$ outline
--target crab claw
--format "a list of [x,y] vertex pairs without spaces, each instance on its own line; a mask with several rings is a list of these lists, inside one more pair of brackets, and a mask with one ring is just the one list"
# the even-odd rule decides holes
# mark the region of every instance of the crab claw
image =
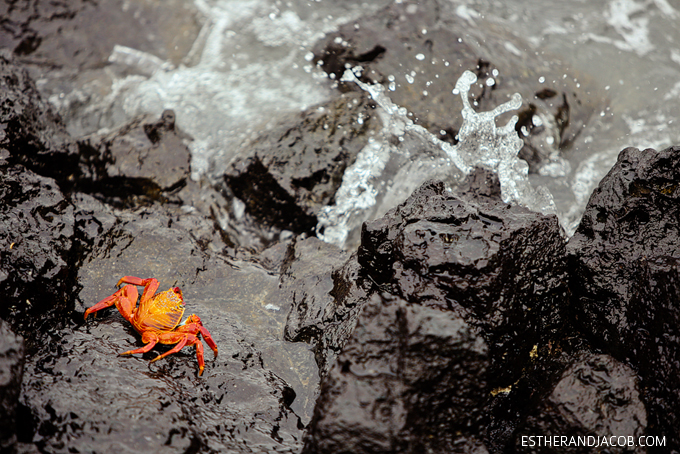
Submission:
[[84,314],[84,320],[91,314],[94,314],[98,311],[109,307],[115,305],[126,320],[130,320],[134,306],[138,297],[138,292],[135,286],[124,286],[112,295],[102,300],[98,303],[86,310]]
[[192,313],[187,319],[185,323],[187,325],[191,323],[195,324],[197,329],[201,334],[203,338],[214,353],[215,359],[218,355],[218,348],[216,344],[208,330],[203,326],[200,317]]

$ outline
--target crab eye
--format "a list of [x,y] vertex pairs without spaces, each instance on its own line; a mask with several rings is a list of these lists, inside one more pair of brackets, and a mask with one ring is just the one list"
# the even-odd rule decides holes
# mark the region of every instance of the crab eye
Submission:
[[181,291],[179,287],[174,287],[173,290],[176,294],[181,294]]

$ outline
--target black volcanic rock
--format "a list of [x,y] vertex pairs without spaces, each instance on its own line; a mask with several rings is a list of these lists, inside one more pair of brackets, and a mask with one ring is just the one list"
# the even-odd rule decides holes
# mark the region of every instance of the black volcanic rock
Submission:
[[336,191],[340,185],[345,168],[352,163],[372,132],[378,127],[372,111],[373,104],[364,93],[346,93],[322,106],[316,106],[298,115],[292,115],[271,130],[264,132],[251,141],[246,142],[244,154],[238,154],[225,173],[225,181],[234,194],[245,203],[246,210],[260,222],[298,233],[312,233],[317,223],[316,217],[319,209],[332,203]]
[[[648,451],[638,444],[639,438],[644,435],[647,427],[647,416],[645,406],[641,400],[637,375],[631,368],[607,355],[590,353],[583,355],[565,371],[550,393],[528,417],[515,436],[515,453],[591,453],[601,442],[601,437],[615,436],[616,445],[607,447],[606,452],[628,452],[643,453]],[[618,446],[621,435],[625,438],[624,446]],[[546,446],[546,439],[550,439],[550,446]],[[555,444],[555,435],[561,436]]]
[[407,453],[428,452],[467,453],[469,448],[480,443],[474,436],[480,432],[479,426],[483,408],[489,392],[487,376],[489,363],[488,347],[479,332],[468,324],[455,312],[413,304],[389,295],[375,295],[362,309],[354,332],[323,382],[303,453]]
[[173,111],[166,109],[158,120],[147,116],[137,117],[110,134],[89,136],[78,141],[82,173],[74,184],[76,189],[99,194],[112,201],[125,201],[127,197],[142,196],[152,200],[161,198],[164,192],[171,192],[184,186],[189,175],[191,154],[184,140],[188,138],[175,125],[175,116]]
[[456,311],[463,314],[467,322],[480,329],[490,346],[495,370],[494,380],[498,386],[505,386],[517,379],[531,349],[544,337],[554,335],[564,321],[563,311],[567,297],[565,243],[556,217],[540,215],[518,206],[511,206],[498,201],[457,197],[445,190],[442,182],[428,182],[415,191],[405,203],[392,210],[383,218],[364,224],[358,260],[364,270],[378,286],[412,303]]
[[[93,111],[90,107],[93,103],[106,102],[114,79],[132,74],[150,75],[161,66],[169,67],[180,64],[187,55],[201,29],[201,22],[193,5],[181,0],[167,0],[163,2],[127,2],[123,0],[111,0],[104,2],[81,0],[58,2],[50,0],[23,0],[0,2],[0,48],[27,67],[34,80],[41,80],[40,89],[44,96],[54,103],[68,124],[69,132],[76,136],[92,133],[104,128],[115,128],[127,119],[121,111]],[[109,60],[116,46],[120,46],[117,59],[125,61],[118,65]],[[148,60],[135,58],[138,50],[152,57]]]
[[283,337],[290,342],[308,342],[314,346],[316,360],[321,377],[326,374],[352,333],[362,306],[371,296],[371,285],[359,273],[360,269],[355,254],[349,257],[338,248],[312,237],[302,241],[293,242],[289,247],[287,260],[283,267],[280,280],[282,295],[290,300],[292,308],[288,315]]
[[[377,220],[363,224],[361,247],[335,275],[333,291],[326,290],[312,310],[294,303],[295,325],[286,329],[299,329],[302,320],[313,322],[313,336],[326,351],[340,348],[337,358],[329,364],[319,364],[323,371],[320,395],[305,445],[305,452],[486,452],[488,421],[496,413],[496,402],[531,369],[536,350],[563,336],[565,317],[564,308],[568,295],[564,238],[555,217],[547,217],[500,201],[495,190],[476,187],[490,178],[484,171],[475,172],[463,186],[468,191],[457,195],[447,191],[441,182],[430,181],[421,186],[405,202]],[[548,360],[551,374],[564,362]],[[507,436],[493,439],[502,445],[509,441]],[[310,312],[324,316],[305,318]],[[306,301],[304,292],[296,301]],[[337,334],[333,339],[326,331]]]
[[71,307],[75,274],[71,266],[75,223],[73,206],[61,192],[55,180],[38,175],[20,165],[0,166],[0,240],[4,250],[0,258],[0,292],[4,295],[0,307],[0,317],[10,322],[15,331],[25,336],[29,344],[36,339],[42,325],[53,318],[63,316]]
[[18,65],[15,60],[0,53],[0,150],[11,163],[20,163],[46,176],[51,176],[58,179],[65,179],[78,169],[77,149],[73,146],[72,142],[61,119],[53,110],[50,104],[43,99],[27,71]]
[[668,437],[672,441],[671,448],[680,451],[680,435],[677,431],[680,420],[680,351],[680,313],[677,306],[680,297],[680,146],[662,150],[627,148],[621,152],[615,165],[592,194],[580,225],[567,247],[572,273],[572,285],[575,323],[594,346],[633,366],[642,377],[643,395],[649,414],[650,434]]
[[16,433],[17,411],[18,400],[20,395],[24,364],[24,345],[22,337],[13,333],[9,326],[4,320],[0,319],[0,422],[0,451],[5,452],[17,441]]

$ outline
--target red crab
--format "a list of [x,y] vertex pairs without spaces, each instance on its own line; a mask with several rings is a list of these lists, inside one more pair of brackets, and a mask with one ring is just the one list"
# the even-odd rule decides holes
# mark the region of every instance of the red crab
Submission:
[[[198,336],[199,332],[217,357],[218,349],[208,330],[204,328],[199,317],[193,313],[183,323],[179,323],[185,310],[183,297],[181,290],[177,287],[155,294],[160,284],[155,278],[143,279],[130,276],[124,276],[119,280],[117,287],[124,283],[133,285],[126,285],[108,297],[86,310],[84,317],[103,309],[115,305],[124,318],[129,321],[142,336],[142,340],[146,345],[140,348],[121,353],[120,355],[129,355],[149,352],[157,343],[166,344],[177,344],[170,350],[158,356],[150,362],[156,361],[179,351],[186,346],[195,345],[199,369],[199,376],[203,374],[204,366],[203,344]],[[138,290],[136,286],[145,286],[137,308]]]

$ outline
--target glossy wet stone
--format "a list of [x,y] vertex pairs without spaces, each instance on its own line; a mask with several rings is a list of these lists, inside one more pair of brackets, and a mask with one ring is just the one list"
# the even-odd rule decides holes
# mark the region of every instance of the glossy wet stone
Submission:
[[[666,435],[677,452],[678,323],[677,193],[677,152],[627,152],[597,194],[570,249],[571,268],[565,267],[564,248],[557,221],[498,203],[498,182],[479,170],[451,195],[436,183],[421,188],[408,203],[366,226],[361,251],[347,254],[317,240],[292,233],[313,233],[315,210],[331,202],[342,172],[376,127],[367,98],[339,84],[344,95],[262,133],[245,146],[229,172],[233,189],[190,180],[185,140],[170,115],[135,119],[123,128],[74,142],[27,76],[5,56],[0,59],[0,197],[1,282],[5,297],[0,315],[27,337],[28,355],[21,394],[13,410],[21,426],[1,441],[21,452],[357,452],[513,452],[522,434],[597,430]],[[481,84],[473,91],[480,110],[497,106],[516,90],[526,98],[518,126],[530,132],[524,147],[546,155],[528,157],[535,165],[551,153],[547,138],[564,148],[575,136],[592,111],[570,84],[523,86],[496,51],[480,56],[455,39],[464,35],[450,17],[441,16],[434,2],[403,2],[330,34],[317,47],[316,58],[338,76],[347,64],[366,66],[365,78],[389,85],[391,75],[403,86],[389,93],[434,132],[453,141],[458,107],[445,84],[428,88],[434,55],[461,56],[483,82],[500,69],[493,86]],[[117,31],[164,9],[168,3],[140,2],[123,11],[120,0],[104,3],[33,1],[0,5],[0,43],[34,71],[53,70],[40,86],[67,115],[86,119],[70,126],[79,134],[120,123],[122,110],[86,117],[79,109],[106,96],[112,80],[94,81],[118,40],[177,64],[199,31],[190,11],[173,21],[185,25],[182,36],[142,26],[126,36]],[[119,352],[142,346],[140,337],[114,308],[84,322],[83,310],[114,292],[117,280],[124,274],[159,278],[162,288],[182,286],[190,313],[199,314],[221,349],[217,359],[207,349],[205,374],[197,378],[196,354],[191,348],[150,365],[149,361],[168,347],[133,357],[118,357]],[[421,63],[415,76],[398,68],[402,57]],[[573,324],[600,350],[613,355],[593,354]],[[149,70],[131,65],[119,77]],[[112,21],[98,20],[110,8]],[[231,200],[237,189],[245,203]],[[579,421],[563,416],[571,408]],[[89,83],[90,91],[72,90]]]
[[4,296],[0,308],[0,317],[9,321],[15,331],[25,336],[30,349],[43,331],[48,331],[50,324],[64,317],[70,308],[71,294],[74,288],[75,271],[72,267],[73,243],[75,226],[74,207],[61,192],[55,180],[38,175],[20,165],[0,166],[0,239],[4,251],[0,259],[0,290]]
[[378,127],[378,123],[372,112],[374,105],[364,93],[346,93],[322,106],[315,106],[298,115],[292,115],[274,128],[245,143],[224,175],[226,184],[245,205],[245,209],[260,222],[297,233],[313,233],[317,223],[317,214],[320,208],[331,203],[336,192],[341,183],[344,170],[355,158],[370,136]]
[[[305,452],[484,452],[492,447],[504,449],[509,437],[493,434],[489,420],[506,418],[497,403],[531,367],[534,350],[564,336],[564,308],[568,296],[564,238],[555,219],[502,203],[493,187],[483,189],[490,175],[476,171],[461,188],[466,190],[457,195],[446,190],[441,182],[430,181],[416,190],[408,200],[377,220],[364,224],[359,252],[334,274],[335,286],[313,308],[314,313],[332,312],[313,317],[296,302],[293,309],[298,311],[297,328],[301,322],[313,323],[312,339],[327,350],[340,349],[325,358],[329,364],[320,363],[322,378],[320,395],[306,440]],[[513,403],[518,407],[527,406],[521,393]],[[560,368],[559,360],[548,366],[553,375]],[[332,339],[320,326],[338,334]],[[305,301],[305,292],[296,301]]]
[[[74,148],[66,135],[63,143],[51,141],[53,126],[38,114],[22,118],[26,128],[11,130],[16,115],[42,102],[38,93],[27,91],[33,98],[10,98],[19,92],[3,92],[7,130],[12,133],[0,155],[1,237],[4,252],[1,257],[4,298],[1,313],[17,331],[27,334],[28,353],[21,397],[7,402],[8,416],[2,443],[16,452],[188,452],[236,451],[241,452],[299,452],[303,425],[310,420],[318,377],[312,351],[304,344],[293,344],[282,341],[288,301],[279,294],[279,268],[284,261],[285,247],[266,250],[257,259],[244,252],[239,259],[229,254],[223,230],[190,203],[196,199],[176,195],[188,173],[188,152],[169,112],[160,119],[138,119],[119,131],[92,140],[91,153],[81,153],[69,173],[60,172],[72,161],[61,147]],[[188,349],[151,365],[147,362],[166,347],[132,358],[119,357],[117,353],[141,346],[140,337],[114,308],[83,321],[83,310],[114,292],[117,280],[124,275],[159,278],[162,286],[181,285],[187,302],[187,313],[198,313],[220,347],[220,356],[216,359],[206,350],[206,372],[198,378],[195,350]],[[115,179],[121,190],[116,197],[102,188]],[[154,183],[155,194],[140,192],[139,180]],[[16,430],[9,424],[16,415]],[[175,166],[172,153],[181,158]],[[32,86],[28,81],[16,90]],[[54,180],[37,172],[53,174]]]
[[232,449],[243,452],[294,452],[297,417],[285,409],[295,394],[282,380],[262,368],[259,355],[247,343],[232,340],[238,336],[215,317],[209,322],[205,312],[222,357],[215,361],[208,359],[208,369],[202,378],[196,377],[195,356],[187,353],[149,367],[146,359],[118,357],[116,353],[137,345],[138,337],[126,323],[117,318],[99,317],[97,322],[79,328],[51,344],[28,362],[22,402],[30,410],[35,424],[32,442],[47,452],[99,451],[106,452],[125,450],[131,452],[185,452],[189,450],[219,450]]
[[321,391],[303,453],[327,452],[342,453],[470,452],[471,445],[480,444],[474,437],[480,433],[480,417],[489,391],[487,377],[490,362],[488,347],[480,333],[455,312],[411,304],[389,295],[375,295],[362,309],[353,333],[322,383]]
[[98,194],[114,203],[128,203],[130,197],[142,197],[152,200],[167,197],[164,193],[179,189],[186,184],[190,167],[190,152],[184,141],[190,139],[176,127],[174,111],[166,110],[159,119],[148,116],[139,117],[127,123],[117,130],[107,135],[94,135],[78,140],[81,173],[73,183],[76,189]]
[[[598,438],[616,436],[616,445],[599,448],[612,453],[632,452],[639,453],[649,452],[644,446],[637,446],[640,437],[645,435],[647,427],[647,413],[641,398],[637,374],[629,367],[604,354],[585,354],[576,361],[564,372],[552,391],[527,418],[515,435],[515,452],[528,453],[591,453],[599,444]],[[539,437],[552,437],[556,435],[568,436],[566,440],[560,439],[557,447],[552,439],[549,447]],[[624,446],[618,446],[620,436],[624,437]],[[576,437],[586,440],[582,443]],[[629,440],[634,442],[628,447]]]
[[[301,445],[302,421],[291,405],[308,421],[313,401],[305,397],[316,372],[300,367],[290,371],[291,364],[313,363],[313,357],[304,344],[286,344],[280,341],[287,308],[278,294],[278,276],[257,264],[228,258],[216,253],[221,243],[210,222],[195,214],[177,217],[156,205],[131,211],[112,208],[85,194],[74,194],[80,237],[90,246],[78,274],[79,291],[73,318],[75,326],[55,333],[52,341],[29,359],[21,402],[33,424],[23,440],[49,452],[130,450],[136,452],[236,451],[241,452],[297,452]],[[168,347],[158,347],[148,354],[122,358],[117,354],[141,346],[140,337],[113,307],[83,322],[83,310],[114,292],[117,280],[124,275],[158,278],[162,288],[181,286],[186,302],[185,316],[196,312],[217,343],[220,353],[216,360],[206,346],[206,368],[202,377],[197,376],[196,352],[190,348],[152,364],[147,362]],[[294,406],[297,388],[301,398]]]
[[650,434],[662,436],[672,434],[672,449],[680,449],[680,437],[676,437],[680,416],[676,410],[680,405],[680,397],[677,391],[680,387],[680,358],[678,301],[680,296],[680,203],[680,188],[680,147],[662,150],[627,148],[621,152],[615,165],[591,196],[581,223],[567,248],[573,272],[572,279],[576,324],[594,345],[618,359],[630,363],[641,376],[644,389],[643,398],[649,412]]
[[17,441],[16,433],[17,413],[17,408],[21,387],[25,358],[25,354],[23,338],[15,334],[4,320],[0,319],[0,422],[0,450],[4,452],[10,449]]
[[285,324],[284,339],[293,342],[305,342],[310,344],[314,350],[319,372],[322,376],[326,374],[352,332],[361,306],[367,295],[362,285],[357,282],[357,265],[354,255],[348,259],[348,255],[335,246],[323,242],[315,238],[293,242],[289,247],[286,261],[283,266],[280,280],[282,296],[290,301],[291,307]]
[[457,196],[446,191],[442,182],[428,182],[415,191],[405,203],[390,211],[383,218],[364,224],[358,260],[364,270],[379,287],[402,297],[411,303],[457,311],[471,324],[479,328],[490,345],[496,385],[503,387],[516,381],[534,345],[556,334],[564,321],[563,309],[567,300],[565,245],[556,217],[541,215],[517,206],[510,206],[493,199],[469,199],[464,194]]

